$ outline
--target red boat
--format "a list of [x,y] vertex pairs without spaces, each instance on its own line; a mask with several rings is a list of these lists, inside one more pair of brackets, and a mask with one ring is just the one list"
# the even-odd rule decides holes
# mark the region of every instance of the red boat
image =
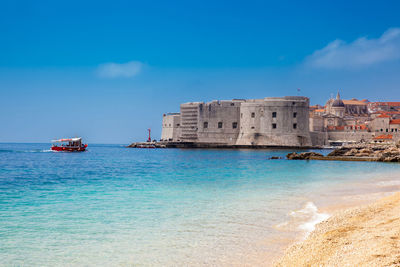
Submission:
[[87,144],[83,144],[82,142],[82,138],[68,138],[66,139],[53,140],[52,142],[54,144],[52,145],[51,150],[55,151],[68,152],[82,152],[86,150],[87,146]]

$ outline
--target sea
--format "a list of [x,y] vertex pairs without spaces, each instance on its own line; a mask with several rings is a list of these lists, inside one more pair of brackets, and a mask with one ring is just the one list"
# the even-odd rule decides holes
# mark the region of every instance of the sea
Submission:
[[[127,148],[123,145],[101,145],[89,144],[87,151],[82,153],[52,152],[49,144],[0,143],[0,266],[268,266],[291,243],[305,238],[314,228],[316,223],[326,219],[331,215],[329,207],[344,205],[357,202],[379,194],[389,194],[400,189],[400,164],[371,162],[307,161],[286,160],[285,155],[293,150],[173,149],[141,149]],[[325,154],[330,150],[313,150]]]

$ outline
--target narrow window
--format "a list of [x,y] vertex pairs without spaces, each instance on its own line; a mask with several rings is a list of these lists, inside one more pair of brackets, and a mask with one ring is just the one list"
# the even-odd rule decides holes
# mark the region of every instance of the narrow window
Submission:
[[208,122],[204,122],[203,127],[204,128],[208,128]]
[[251,118],[255,118],[255,113],[253,111],[251,114]]
[[209,111],[211,111],[211,105],[209,105],[208,108]]
[[218,128],[222,128],[223,124],[222,122],[218,122]]
[[242,112],[240,116],[241,116],[242,119],[243,117],[243,113]]
[[297,112],[294,112],[293,114],[293,118],[296,118],[297,116]]
[[386,127],[386,132],[388,132],[388,129]]
[[273,123],[272,126],[273,129],[276,129],[277,128],[277,124],[275,123]]
[[181,125],[179,124],[175,125],[178,127]]
[[272,118],[276,118],[277,114],[277,112],[272,112]]
[[232,124],[232,128],[235,129],[237,128],[237,122],[233,122]]
[[234,106],[234,103],[230,103],[231,106]]
[[294,123],[293,125],[293,129],[297,129],[297,123]]
[[381,132],[383,132],[383,129],[380,129]]

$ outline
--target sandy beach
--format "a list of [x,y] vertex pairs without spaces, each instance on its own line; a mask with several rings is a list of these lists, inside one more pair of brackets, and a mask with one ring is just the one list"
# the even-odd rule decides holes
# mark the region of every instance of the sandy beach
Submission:
[[317,225],[315,230],[302,242],[296,243],[287,250],[282,258],[276,262],[275,266],[400,266],[400,193],[397,193],[381,199],[372,204],[366,205],[337,212],[327,220]]

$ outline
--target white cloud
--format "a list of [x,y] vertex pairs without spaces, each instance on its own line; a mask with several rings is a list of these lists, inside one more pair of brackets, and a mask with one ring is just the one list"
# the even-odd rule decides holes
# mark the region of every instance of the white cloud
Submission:
[[144,64],[138,61],[131,61],[129,62],[120,64],[116,63],[107,63],[99,65],[98,69],[97,70],[97,74],[101,77],[108,78],[112,78],[123,77],[127,78],[136,76],[142,71]]
[[359,38],[349,44],[342,40],[336,40],[330,43],[325,47],[320,50],[315,51],[312,55],[308,56],[305,61],[305,65],[317,68],[334,69],[342,68],[351,69],[360,68],[384,62],[393,61],[400,58],[400,28],[392,28],[384,32],[378,39],[369,39],[365,37]]

